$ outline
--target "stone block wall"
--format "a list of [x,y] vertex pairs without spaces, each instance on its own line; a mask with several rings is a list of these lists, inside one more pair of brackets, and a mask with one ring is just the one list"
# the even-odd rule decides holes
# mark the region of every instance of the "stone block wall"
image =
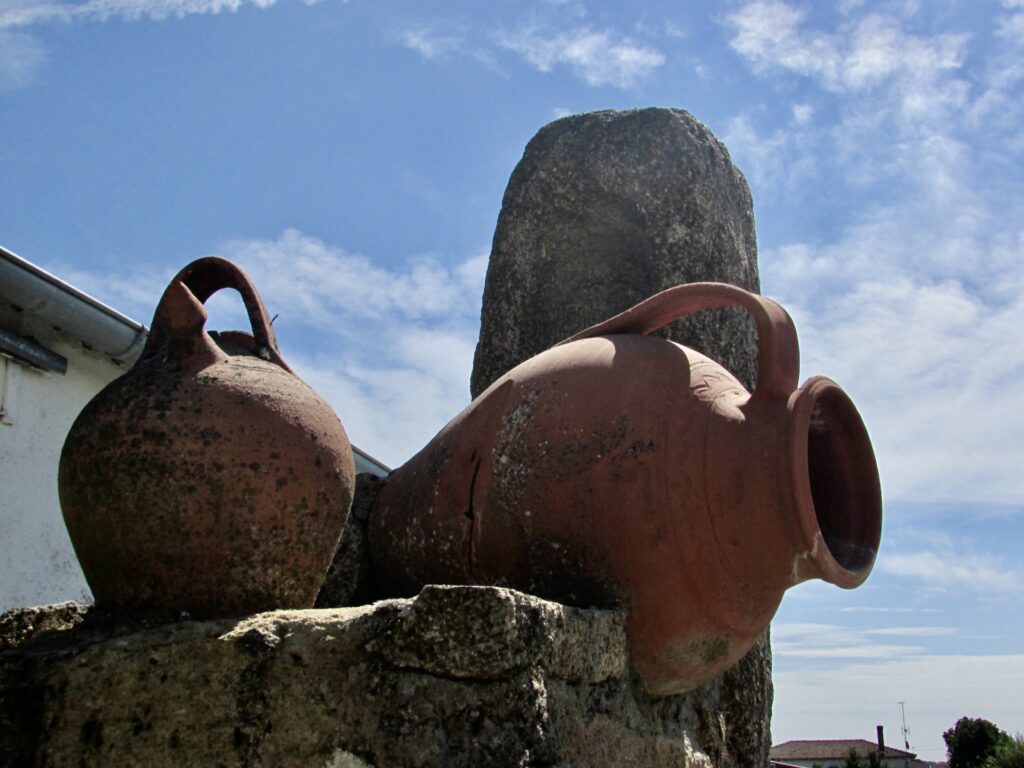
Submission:
[[622,612],[570,608],[501,588],[429,586],[413,599],[389,600],[362,607],[272,612],[240,619],[149,626],[73,604],[8,612],[0,621],[0,766],[318,766],[338,768],[533,766],[620,766],[681,767],[731,764],[723,736],[716,687],[654,701],[639,692],[629,670]]

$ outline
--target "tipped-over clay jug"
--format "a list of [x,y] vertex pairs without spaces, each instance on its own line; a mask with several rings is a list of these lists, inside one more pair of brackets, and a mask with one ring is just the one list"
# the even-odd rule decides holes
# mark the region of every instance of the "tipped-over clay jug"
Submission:
[[[629,649],[633,665],[650,694],[661,695],[691,690],[736,662],[765,630],[787,588],[815,577],[849,589],[863,582],[871,570],[880,536],[881,502],[877,470],[868,435],[853,403],[834,381],[816,376],[798,388],[798,345],[793,325],[785,310],[770,300],[727,284],[701,283],[674,287],[528,360],[499,378],[405,465],[395,470],[374,500],[369,533],[374,572],[387,592],[407,595],[432,582],[507,586],[578,606],[623,606],[628,612]],[[695,350],[646,334],[690,312],[731,305],[744,307],[755,319],[759,340],[757,385],[751,394],[726,370]]]

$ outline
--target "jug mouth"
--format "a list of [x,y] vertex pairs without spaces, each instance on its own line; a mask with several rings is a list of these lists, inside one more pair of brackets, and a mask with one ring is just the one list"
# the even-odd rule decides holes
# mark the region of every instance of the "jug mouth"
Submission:
[[825,377],[813,377],[794,393],[790,401],[791,418],[790,451],[797,510],[801,531],[811,561],[809,574],[844,588],[856,588],[867,578],[873,566],[880,540],[882,512],[881,492],[877,466],[867,431],[852,401],[836,383]]

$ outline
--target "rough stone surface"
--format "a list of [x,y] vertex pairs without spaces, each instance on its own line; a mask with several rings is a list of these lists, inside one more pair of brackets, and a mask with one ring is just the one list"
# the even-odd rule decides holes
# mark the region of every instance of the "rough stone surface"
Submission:
[[112,617],[93,618],[91,609],[63,606],[12,612],[0,619],[6,633],[0,657],[0,765],[95,766],[447,766],[712,766],[709,756],[693,738],[697,732],[720,764],[728,764],[726,739],[717,716],[717,691],[711,688],[653,702],[639,695],[629,674],[623,613],[613,611],[573,609],[497,587],[426,587],[418,597],[353,608],[271,612],[237,620],[187,621],[153,627],[113,622]]
[[[645,109],[624,112],[606,111],[565,117],[542,128],[528,145],[508,184],[494,238],[484,292],[480,338],[476,351],[471,387],[474,397],[507,370],[565,338],[669,287],[685,282],[722,281],[755,291],[759,289],[752,201],[747,184],[731,162],[727,150],[706,127],[683,110]],[[754,329],[742,312],[717,309],[670,326],[667,336],[711,356],[749,386],[755,378]]]
[[[492,247],[483,300],[480,336],[470,386],[475,397],[508,369],[578,331],[603,320],[668,287],[689,282],[720,281],[759,291],[752,199],[746,181],[732,164],[726,149],[705,126],[683,110],[647,109],[622,112],[609,111],[571,116],[547,125],[531,140],[507,187]],[[699,724],[700,740],[716,765],[765,766],[768,759],[772,694],[770,645],[767,633],[742,661],[712,684],[717,710],[706,710]],[[702,312],[666,328],[662,335],[699,350],[721,363],[750,389],[756,380],[756,334],[751,321],[741,310],[727,309]]]
[[373,499],[384,480],[374,474],[362,473],[356,476],[352,506],[336,550],[335,555],[316,600],[315,608],[339,607],[365,604],[379,597],[373,577],[367,543],[367,523]]

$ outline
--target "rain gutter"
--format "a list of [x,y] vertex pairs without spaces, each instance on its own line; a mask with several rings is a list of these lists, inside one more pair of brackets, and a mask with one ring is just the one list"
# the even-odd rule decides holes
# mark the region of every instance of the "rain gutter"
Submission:
[[19,256],[0,246],[0,298],[29,314],[47,321],[50,325],[75,337],[89,348],[107,355],[117,361],[130,364],[138,357],[149,333],[146,327]]

